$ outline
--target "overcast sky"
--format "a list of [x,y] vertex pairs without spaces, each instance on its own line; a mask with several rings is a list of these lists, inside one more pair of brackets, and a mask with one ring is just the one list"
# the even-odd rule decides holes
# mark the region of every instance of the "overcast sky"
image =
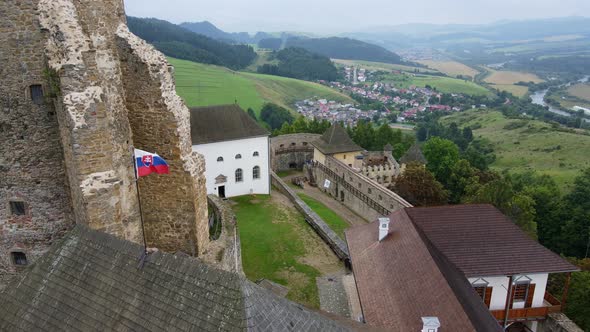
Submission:
[[143,17],[155,17],[177,23],[188,21],[210,21],[220,28],[229,32],[244,31],[252,32],[261,31],[299,31],[323,33],[353,32],[376,26],[394,25],[408,23],[487,23],[507,19],[514,20],[569,16],[590,16],[590,0],[125,0],[127,15]]

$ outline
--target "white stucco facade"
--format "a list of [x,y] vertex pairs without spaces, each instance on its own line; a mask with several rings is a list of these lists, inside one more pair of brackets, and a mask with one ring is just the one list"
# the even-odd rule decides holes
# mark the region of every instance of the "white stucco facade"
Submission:
[[[496,276],[494,277],[468,278],[469,282],[474,286],[483,283],[483,279],[488,283],[487,287],[493,287],[490,304],[490,310],[505,310],[506,302],[508,291],[509,276]],[[548,273],[542,273],[540,274],[530,274],[514,276],[514,280],[519,281],[530,280],[530,284],[535,284],[535,289],[532,303],[532,307],[542,307],[548,278]],[[526,302],[522,301],[515,301],[513,304],[513,309],[524,308]]]
[[[252,194],[270,194],[270,176],[269,169],[270,165],[269,152],[269,138],[266,136],[195,145],[193,145],[193,150],[203,155],[206,163],[205,170],[207,193],[220,196],[231,197]],[[236,170],[242,169],[242,181],[236,181]],[[260,172],[260,176],[256,180],[254,177],[254,168],[259,166]],[[235,159],[238,154],[242,158]],[[219,157],[224,160],[218,161]]]

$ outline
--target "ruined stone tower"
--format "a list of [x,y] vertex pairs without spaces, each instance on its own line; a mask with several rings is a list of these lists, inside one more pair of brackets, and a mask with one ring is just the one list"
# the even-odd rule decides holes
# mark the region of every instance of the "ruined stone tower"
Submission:
[[129,32],[127,28],[122,0],[5,0],[0,3],[0,81],[0,226],[0,288],[4,279],[22,268],[23,258],[29,265],[76,222],[136,242],[143,242],[132,160],[133,147],[158,153],[170,163],[170,175],[142,177],[139,182],[148,246],[167,251],[181,251],[197,255],[205,250],[208,239],[207,209],[203,158],[191,151],[189,111],[176,93],[170,67],[163,55]]

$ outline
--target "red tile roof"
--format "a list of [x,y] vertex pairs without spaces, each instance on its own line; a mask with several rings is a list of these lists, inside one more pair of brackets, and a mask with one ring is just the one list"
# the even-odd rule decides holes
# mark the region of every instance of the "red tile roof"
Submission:
[[508,218],[492,205],[482,204],[417,208],[407,208],[406,212],[416,226],[435,247],[467,277],[474,277],[508,275],[528,273],[559,272],[577,271],[579,269],[543,246],[527,235]]
[[[389,234],[382,242],[378,242],[378,221],[346,230],[346,236],[351,256],[351,260],[363,311],[366,322],[372,325],[398,331],[420,331],[422,327],[421,316],[437,316],[441,323],[440,332],[455,331],[494,331],[498,329],[482,329],[471,320],[431,255],[425,243],[404,210],[392,213]],[[475,305],[480,305],[484,315],[489,313],[481,301]]]

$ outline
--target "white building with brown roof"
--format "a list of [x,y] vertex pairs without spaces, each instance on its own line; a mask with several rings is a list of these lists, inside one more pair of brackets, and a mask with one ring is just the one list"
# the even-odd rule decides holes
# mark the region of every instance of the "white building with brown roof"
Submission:
[[192,149],[204,156],[206,165],[205,170],[207,193],[226,198],[250,194],[270,194],[270,186],[269,132],[261,126],[237,105],[223,105],[191,108],[191,123]]
[[[520,328],[533,331],[542,331],[538,323],[547,319],[550,313],[559,312],[564,304],[546,292],[547,281],[549,273],[569,273],[578,269],[529,237],[492,205],[459,205],[424,208],[407,208],[395,212],[389,216],[389,224],[384,227],[379,221],[347,230],[346,235],[354,274],[365,320],[369,324],[398,331],[419,331],[423,326],[422,317],[437,317],[440,323],[440,331],[500,331],[504,328]],[[567,298],[564,293],[562,302]]]

